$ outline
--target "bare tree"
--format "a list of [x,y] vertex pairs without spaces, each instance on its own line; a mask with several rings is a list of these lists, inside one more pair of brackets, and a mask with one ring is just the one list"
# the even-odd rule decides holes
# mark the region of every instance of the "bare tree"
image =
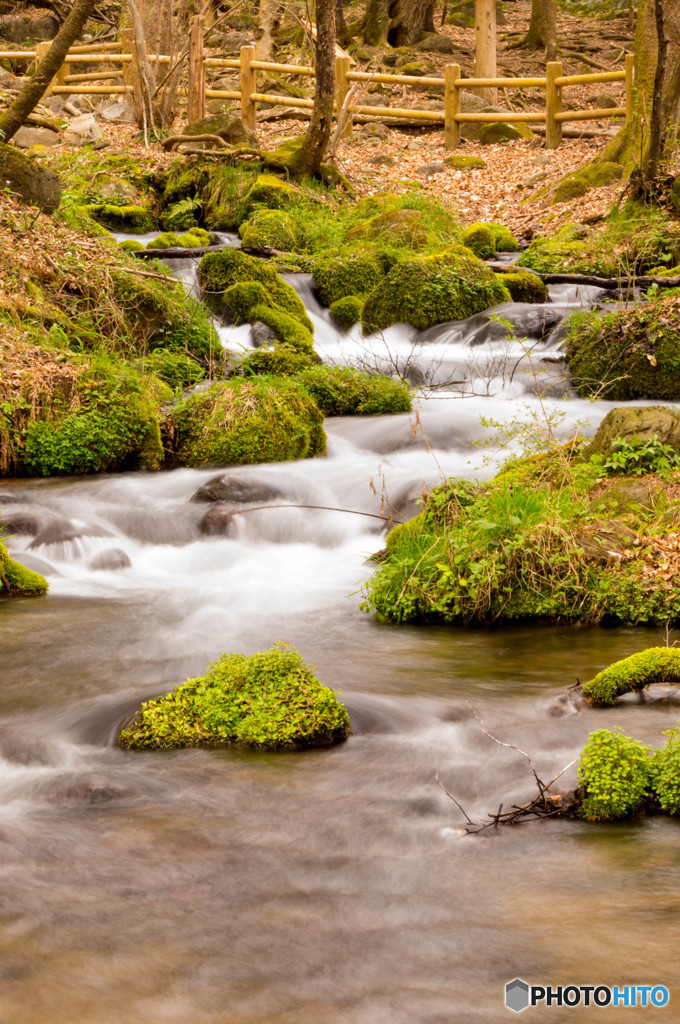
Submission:
[[297,164],[298,173],[313,175],[318,174],[330,141],[332,131],[335,88],[335,23],[336,7],[335,0],[317,0],[316,9],[316,75],[314,104],[310,123],[304,138],[301,152]]
[[531,18],[528,32],[516,46],[523,49],[538,50],[545,48],[547,60],[554,60],[557,52],[557,6],[555,0],[532,0]]

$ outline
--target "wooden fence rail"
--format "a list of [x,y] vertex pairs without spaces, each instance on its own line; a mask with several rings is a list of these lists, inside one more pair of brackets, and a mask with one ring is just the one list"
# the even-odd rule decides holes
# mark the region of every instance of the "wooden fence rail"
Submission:
[[[545,77],[507,78],[463,78],[461,65],[447,64],[442,77],[351,71],[350,60],[346,55],[336,57],[336,114],[341,110],[351,87],[363,83],[397,85],[434,89],[443,92],[442,110],[425,110],[403,107],[376,106],[355,102],[351,107],[352,113],[396,120],[416,120],[443,125],[446,150],[455,149],[460,143],[462,125],[470,123],[541,123],[546,125],[546,147],[557,148],[561,143],[564,123],[629,117],[632,111],[635,72],[633,55],[628,54],[623,71],[565,76],[562,62],[547,63]],[[204,19],[198,15],[191,20],[189,43],[188,116],[191,122],[204,116],[206,99],[212,98],[239,101],[244,124],[255,128],[258,103],[308,110],[314,105],[311,99],[257,90],[257,72],[314,78],[314,67],[256,60],[254,47],[242,46],[239,59],[206,56],[203,49]],[[107,95],[133,92],[130,64],[135,64],[135,54],[119,52],[124,42],[72,47],[46,93],[62,95],[82,94]],[[515,90],[525,88],[546,89],[545,112],[461,112],[461,93],[469,90],[485,97],[492,90]],[[563,110],[563,91],[573,86],[612,83],[625,82],[625,107]],[[212,89],[206,86],[207,69],[233,70],[239,74],[239,90]],[[30,51],[0,51],[0,59],[41,61],[51,44],[45,41]],[[105,64],[119,65],[118,70],[71,74],[71,64]],[[86,84],[120,76],[121,84],[107,86]],[[173,58],[163,55],[148,55],[151,63],[169,64]]]

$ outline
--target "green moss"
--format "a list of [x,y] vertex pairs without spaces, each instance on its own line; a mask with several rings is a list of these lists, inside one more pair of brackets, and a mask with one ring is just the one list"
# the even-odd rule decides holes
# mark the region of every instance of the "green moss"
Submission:
[[627,693],[639,691],[652,684],[676,682],[680,681],[680,650],[662,647],[647,649],[615,663],[604,670],[583,686],[583,692],[590,702],[598,707],[614,704],[619,697]]
[[405,260],[397,264],[385,277],[368,297],[362,312],[362,321],[365,332],[385,328],[396,322],[408,323],[421,330],[442,322],[465,319],[476,313],[511,299],[509,293],[492,272],[464,247],[454,246],[438,255]]
[[462,154],[453,154],[444,159],[445,164],[459,170],[485,169],[487,165],[486,161],[479,157]]
[[300,250],[301,244],[300,232],[296,221],[291,215],[279,210],[266,210],[262,209],[255,212],[250,219],[244,222],[239,229],[244,247],[263,246],[270,247],[285,252],[296,252]]
[[497,252],[516,252],[519,248],[517,241],[512,234],[509,228],[504,225],[496,223],[491,223],[487,225],[491,230],[493,235]]
[[223,303],[222,310],[233,324],[240,324],[253,322],[253,310],[258,306],[265,306],[269,301],[269,294],[264,285],[258,281],[246,280],[233,285],[225,290],[222,297]]
[[386,413],[403,413],[411,410],[411,395],[408,385],[381,375],[370,375],[349,367],[331,366],[318,366],[299,373],[297,379],[313,397],[325,416],[360,415],[374,415]]
[[565,349],[569,362],[569,370],[581,394],[593,394],[613,400],[643,399],[673,401],[680,399],[680,347],[677,342],[680,331],[680,301],[676,295],[614,313],[593,312],[571,316]]
[[154,374],[174,391],[182,390],[192,386],[205,378],[205,369],[187,354],[170,351],[163,349],[156,349],[147,356],[133,364],[142,372]]
[[176,443],[179,460],[189,466],[244,464],[300,459],[323,454],[325,450],[325,435],[322,428],[323,417],[317,405],[301,385],[287,377],[235,379],[215,385],[203,393],[186,398],[171,412],[171,421],[176,433]]
[[296,205],[301,200],[301,194],[298,188],[272,174],[260,174],[245,196],[245,209],[248,215],[261,208],[272,210],[282,210]]
[[191,231],[181,234],[177,234],[173,232],[165,232],[159,235],[147,244],[147,249],[162,249],[183,248],[192,249],[211,245],[213,242],[213,236],[208,232],[195,226]]
[[612,821],[630,817],[642,808],[650,785],[651,767],[648,748],[620,732],[613,732],[602,729],[592,733],[581,754],[579,769],[579,780],[584,792],[583,800],[578,815],[592,821]]
[[329,307],[334,303],[349,296],[366,295],[372,291],[383,277],[383,268],[376,254],[359,251],[323,252],[318,254],[312,265],[312,274],[322,302]]
[[353,325],[361,321],[361,317],[364,299],[355,295],[350,295],[337,300],[330,305],[329,310],[331,316],[336,323],[342,328],[346,330],[350,329]]
[[144,244],[136,240],[131,240],[129,239],[118,243],[118,247],[123,251],[132,252],[141,250],[145,248]]
[[153,231],[156,226],[156,220],[150,210],[144,207],[135,205],[119,206],[108,204],[91,204],[84,207],[86,213],[104,225],[111,230],[126,231],[133,233],[142,233]]
[[463,231],[462,240],[462,244],[472,251],[479,259],[490,259],[496,254],[496,243],[493,231],[489,225],[481,223],[476,223],[468,227]]
[[482,124],[479,131],[478,141],[483,145],[490,145],[522,139],[530,139],[534,137],[534,133],[530,129],[527,124],[521,122],[505,123],[498,122]]
[[47,581],[40,575],[26,568],[19,563],[11,559],[6,547],[0,541],[0,598],[5,597],[38,596],[45,594],[48,588]]
[[22,468],[28,474],[45,476],[88,473],[142,466],[151,469],[158,469],[163,458],[159,426],[160,402],[170,396],[161,388],[156,378],[142,375],[120,360],[98,357],[85,371],[78,381],[77,394],[79,402],[76,411],[69,411],[72,403],[54,407],[48,418],[32,420],[24,433]]
[[167,695],[144,703],[131,726],[121,732],[118,743],[128,749],[163,749],[204,745],[238,744],[247,747],[274,750],[297,746],[307,747],[326,746],[343,740],[351,732],[347,711],[330,689],[321,685],[297,651],[287,645],[280,644],[269,650],[250,655],[226,654],[210,666],[205,676],[189,680]]
[[313,335],[294,317],[280,309],[258,304],[252,311],[253,321],[262,322],[272,330],[280,341],[300,351],[313,351]]
[[549,300],[548,288],[537,275],[520,271],[515,273],[504,273],[498,276],[501,282],[511,295],[513,301],[525,303],[545,303]]
[[270,347],[260,347],[248,353],[239,366],[240,372],[245,376],[259,376],[263,375],[282,376],[295,376],[304,370],[318,363],[319,358],[316,354],[305,349],[295,348],[284,343],[278,343]]
[[221,294],[235,284],[247,281],[256,281],[264,286],[268,294],[268,302],[293,316],[312,334],[313,327],[306,313],[304,305],[293,288],[282,279],[275,269],[263,261],[232,248],[226,248],[217,252],[207,254],[203,256],[199,265],[199,281],[205,294]]
[[622,179],[623,169],[619,164],[607,162],[592,164],[576,173],[566,176],[559,184],[556,189],[553,202],[557,203],[566,202],[584,195],[591,189],[607,185],[616,180]]
[[182,245],[178,234],[171,232],[164,232],[148,243],[147,247],[154,249],[163,249],[178,248]]

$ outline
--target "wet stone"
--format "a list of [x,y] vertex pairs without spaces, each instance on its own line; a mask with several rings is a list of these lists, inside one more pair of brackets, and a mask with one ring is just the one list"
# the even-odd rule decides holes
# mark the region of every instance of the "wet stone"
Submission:
[[191,500],[195,502],[228,502],[236,504],[242,504],[266,502],[281,497],[281,493],[276,487],[260,482],[228,476],[217,476],[200,488],[193,495]]

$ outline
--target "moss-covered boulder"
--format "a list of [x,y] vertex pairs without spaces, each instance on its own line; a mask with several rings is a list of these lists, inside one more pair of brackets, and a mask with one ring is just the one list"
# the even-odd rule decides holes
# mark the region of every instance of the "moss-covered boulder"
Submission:
[[324,454],[326,441],[322,425],[323,417],[317,405],[305,389],[290,377],[233,379],[223,383],[218,383],[200,394],[192,395],[181,402],[170,412],[170,424],[177,461],[190,466],[245,464],[301,459]]
[[121,232],[142,233],[153,231],[156,227],[156,218],[147,207],[136,205],[88,204],[83,207],[86,213],[108,229]]
[[245,376],[258,376],[262,375],[281,376],[295,376],[305,369],[317,365],[319,357],[312,351],[294,347],[285,343],[278,343],[270,347],[261,347],[249,352],[239,365],[239,372]]
[[39,596],[45,594],[48,588],[47,582],[41,575],[26,568],[21,564],[10,558],[7,548],[0,541],[0,600],[4,597]]
[[163,232],[147,244],[146,249],[161,249],[184,248],[191,249],[207,247],[214,243],[214,235],[194,225],[191,230],[183,233],[177,233],[169,231]]
[[0,141],[0,188],[8,189],[26,203],[37,207],[45,213],[53,213],[60,205],[62,187],[59,177],[52,171],[43,167],[33,158],[21,153],[19,150]]
[[256,133],[245,125],[241,117],[227,111],[222,111],[192,122],[183,129],[183,135],[195,136],[210,134],[218,136],[231,145],[245,145],[253,147],[258,147],[258,141]]
[[445,164],[457,170],[468,170],[485,169],[487,165],[486,161],[480,157],[463,154],[453,154],[444,158]]
[[249,214],[261,208],[282,210],[298,204],[302,198],[302,193],[297,187],[271,174],[261,174],[256,179],[245,196],[245,210]]
[[364,298],[354,295],[350,295],[337,300],[330,305],[329,312],[332,318],[337,325],[344,330],[348,330],[357,323],[361,322],[361,316],[364,302]]
[[674,296],[617,312],[602,314],[598,312],[576,315],[571,318],[565,349],[569,362],[569,370],[580,393],[586,395],[593,394],[615,400],[648,399],[676,402],[680,397],[680,296]]
[[224,292],[222,310],[232,323],[239,324],[261,322],[271,329],[279,340],[297,349],[311,350],[313,345],[313,336],[306,326],[295,316],[288,312],[273,301],[267,289],[262,283],[255,281],[246,281],[233,285]]
[[318,366],[298,373],[297,379],[313,397],[325,416],[360,415],[371,415],[409,412],[412,406],[410,388],[406,383],[381,375],[370,375],[349,367],[331,366]]
[[674,648],[658,647],[647,649],[614,663],[583,685],[583,696],[595,706],[608,706],[616,703],[619,697],[632,692],[639,692],[651,684],[680,683],[680,651]]
[[132,252],[139,251],[145,248],[144,244],[136,240],[128,239],[118,243],[118,247],[123,251],[128,252]]
[[464,246],[454,246],[435,256],[406,259],[395,265],[368,297],[362,311],[362,323],[365,334],[398,322],[408,323],[421,330],[451,320],[461,320],[503,302],[510,301],[510,294],[494,274]]
[[302,237],[297,221],[292,215],[281,210],[260,209],[256,211],[248,220],[242,223],[239,229],[243,246],[247,248],[260,246],[269,247],[285,252],[298,252],[301,248]]
[[318,254],[312,264],[312,274],[322,302],[329,307],[334,303],[349,296],[361,296],[369,294],[377,285],[383,276],[383,267],[377,254],[357,250],[343,251],[337,252],[324,251]]
[[502,224],[496,223],[489,223],[488,226],[492,232],[494,239],[497,252],[518,252],[519,246],[517,241],[508,227]]
[[566,202],[584,195],[591,189],[604,186],[621,179],[623,172],[622,166],[611,162],[601,162],[592,164],[573,174],[569,174],[560,182],[555,191],[553,202],[557,203]]
[[615,450],[615,442],[621,439],[628,440],[636,438],[642,441],[655,439],[680,453],[680,415],[672,409],[662,406],[625,406],[610,410],[602,421],[593,439],[584,451],[584,457],[588,458],[597,454],[606,460]]
[[269,304],[277,307],[293,316],[312,334],[313,326],[306,313],[304,304],[292,287],[284,281],[274,268],[263,261],[232,248],[226,248],[217,252],[206,254],[199,263],[199,281],[205,295],[220,296],[233,285],[248,281],[261,283],[267,291]]
[[524,303],[547,303],[549,296],[547,287],[537,275],[530,273],[518,271],[499,275],[501,282],[511,295],[513,301]]
[[342,741],[351,732],[348,713],[333,691],[319,683],[311,668],[294,648],[280,644],[271,649],[251,655],[225,654],[210,666],[205,676],[189,680],[167,695],[144,703],[133,722],[121,731],[118,741],[123,748],[142,750],[235,744],[246,747],[273,750],[301,747],[327,746]]
[[496,122],[492,123],[485,123],[480,127],[478,135],[478,141],[483,145],[490,145],[523,139],[529,139],[534,137],[534,134],[527,124],[520,122],[513,122],[512,124],[504,122]]
[[160,349],[156,349],[143,358],[138,360],[134,364],[141,372],[154,374],[174,391],[180,391],[192,386],[205,378],[205,368],[196,361],[187,353],[182,353]]
[[469,226],[463,231],[462,240],[462,244],[472,251],[478,258],[483,260],[490,259],[496,254],[496,242],[490,226],[483,223],[476,223]]

